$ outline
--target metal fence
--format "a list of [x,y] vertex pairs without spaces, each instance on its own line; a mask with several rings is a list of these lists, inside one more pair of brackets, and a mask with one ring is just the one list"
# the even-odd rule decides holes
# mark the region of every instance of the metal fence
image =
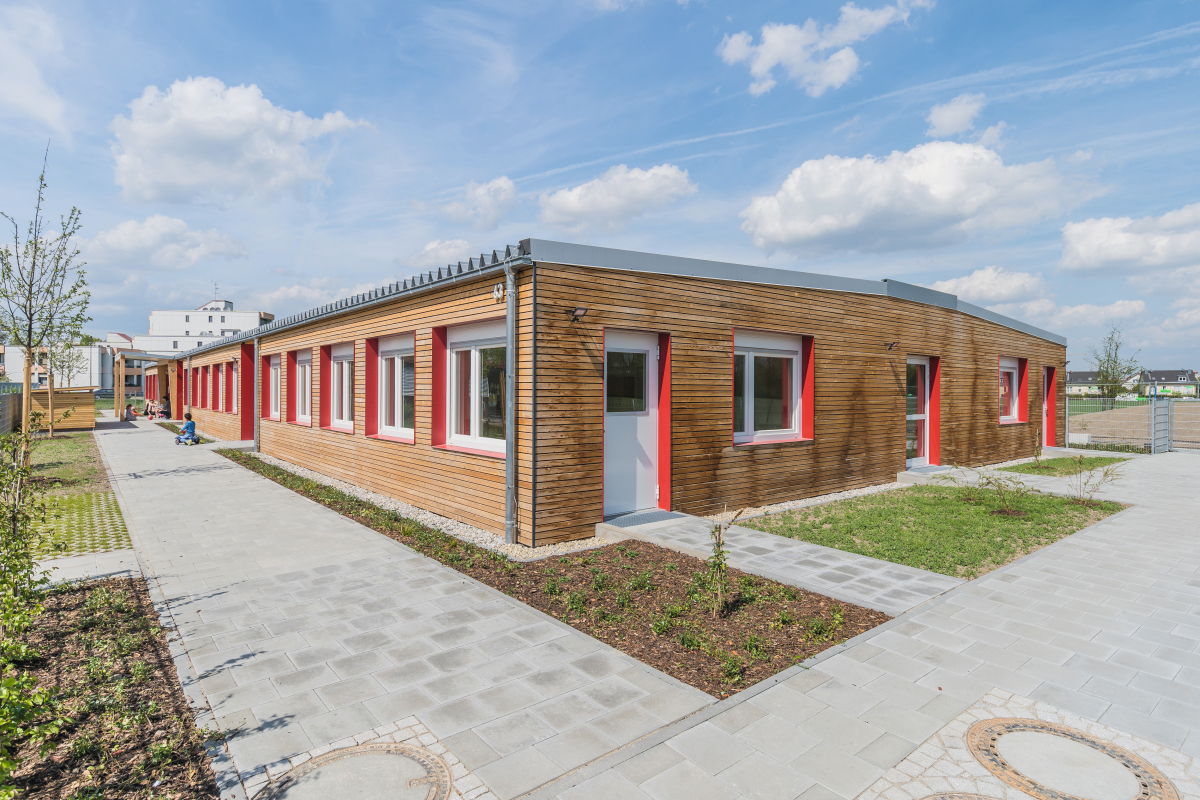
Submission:
[[6,434],[19,429],[23,394],[6,392],[0,394],[0,434]]
[[1169,450],[1200,450],[1200,400],[1192,398],[1132,397],[1105,398],[1094,396],[1067,396],[1067,437],[1069,446],[1086,449],[1152,453],[1165,452]]

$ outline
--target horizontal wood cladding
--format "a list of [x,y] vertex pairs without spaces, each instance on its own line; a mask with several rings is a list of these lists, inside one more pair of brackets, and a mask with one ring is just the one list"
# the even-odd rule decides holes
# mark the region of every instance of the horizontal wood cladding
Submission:
[[[434,394],[432,380],[433,328],[504,318],[506,302],[493,298],[492,289],[502,277],[470,280],[414,297],[399,299],[261,337],[260,352],[263,358],[280,355],[282,393],[280,420],[263,419],[260,424],[260,451],[435,513],[502,535],[504,531],[504,458],[433,447],[432,432]],[[413,332],[415,341],[415,441],[409,443],[369,438],[365,432],[367,339]],[[519,541],[531,545],[532,497],[530,370],[532,362],[532,305],[529,270],[518,274],[518,349],[517,355],[518,515]],[[320,428],[323,347],[342,343],[354,344],[354,432]],[[312,351],[312,424],[288,422],[289,351]]]
[[[960,312],[887,297],[672,276],[538,264],[537,417],[537,542],[542,543],[591,535],[603,512],[603,332],[606,327],[671,334],[671,503],[673,509],[698,514],[785,501],[892,481],[904,469],[906,355],[935,356],[941,358],[940,459],[942,464],[979,465],[1031,455],[1041,426],[1042,366],[1058,366],[1057,439],[1063,441],[1065,347]],[[808,441],[732,446],[732,338],[735,327],[813,336],[815,365],[814,438]],[[1028,424],[999,425],[997,360],[1002,356],[1028,359]],[[588,307],[580,322],[569,322],[565,309]]]
[[[53,415],[50,414],[50,393],[48,389],[34,390],[30,392],[31,404],[31,411],[43,413],[42,426],[48,429],[52,421],[56,431],[71,430],[92,430],[95,426],[95,394],[91,391],[74,391],[56,388],[53,392]],[[63,414],[70,412],[64,419]]]
[[[218,384],[217,369],[229,370],[230,364],[236,363],[239,377],[243,369],[253,369],[253,365],[244,361],[241,344],[231,344],[205,353],[191,359],[191,370],[200,374],[199,381],[207,381],[207,389],[199,390],[199,383],[189,381],[188,387],[197,386],[196,396],[190,396],[190,408],[197,432],[222,441],[242,441],[242,414],[251,412],[253,397],[243,397],[244,392],[240,391],[242,383],[240,377],[235,384],[235,394],[218,410],[215,392]],[[202,398],[207,400],[207,406],[200,406]],[[187,363],[185,359],[183,369],[186,375]],[[227,381],[233,374],[227,371]]]

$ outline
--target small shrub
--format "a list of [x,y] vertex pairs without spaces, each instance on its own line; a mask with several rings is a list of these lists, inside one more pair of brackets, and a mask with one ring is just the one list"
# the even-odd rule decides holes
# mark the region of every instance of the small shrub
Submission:
[[653,576],[651,571],[644,571],[634,576],[629,582],[629,589],[636,591],[649,591],[654,589]]
[[103,746],[90,735],[85,733],[73,742],[69,750],[69,754],[74,758],[87,761],[96,760],[103,753]]
[[595,568],[593,571],[592,588],[598,593],[603,591],[611,585],[611,578],[604,572]]
[[131,676],[134,682],[139,684],[147,681],[150,676],[150,667],[144,662],[138,661],[131,668]]
[[743,660],[733,655],[726,655],[722,663],[722,676],[725,682],[732,684],[740,683],[743,679],[745,666]]
[[779,629],[796,623],[797,619],[793,613],[788,609],[783,609],[772,623],[772,628]]
[[828,620],[820,617],[814,617],[804,621],[807,637],[816,641],[827,641],[834,634],[834,628]]
[[672,619],[668,616],[662,616],[652,621],[650,626],[653,633],[660,635],[666,634],[672,628]]
[[560,578],[552,578],[547,580],[543,588],[544,593],[549,596],[558,596],[561,592]]
[[615,599],[618,606],[625,608],[629,606],[631,602],[631,594],[628,589],[624,589],[617,592]]
[[759,591],[759,581],[747,575],[743,575],[739,580],[739,597],[742,602],[748,604],[754,603],[761,598]]
[[167,742],[157,743],[151,746],[148,761],[153,766],[158,766],[170,763],[176,758],[176,752],[173,744],[168,740]]
[[677,638],[680,645],[689,650],[700,650],[703,644],[701,639],[697,633],[690,628],[681,631]]
[[757,660],[765,660],[769,657],[766,649],[767,641],[761,637],[751,633],[747,638],[745,642],[745,649],[748,655]]
[[567,604],[567,610],[577,615],[581,615],[585,613],[587,609],[587,595],[583,592],[573,592],[568,595]]
[[675,572],[677,569],[677,564],[673,563],[668,563],[664,565],[664,569],[669,572]]

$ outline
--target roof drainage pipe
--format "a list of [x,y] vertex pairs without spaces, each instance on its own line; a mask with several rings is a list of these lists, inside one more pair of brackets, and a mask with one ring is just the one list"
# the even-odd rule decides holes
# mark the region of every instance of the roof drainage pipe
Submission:
[[516,386],[516,327],[517,295],[514,265],[506,260],[504,264],[506,311],[505,406],[506,459],[505,464],[505,542],[511,544],[517,543],[516,503],[516,417],[515,408]]
[[260,337],[254,337],[254,357],[253,372],[254,378],[253,407],[250,411],[253,421],[253,452],[257,454],[260,450],[261,384],[260,366],[261,362],[260,351]]

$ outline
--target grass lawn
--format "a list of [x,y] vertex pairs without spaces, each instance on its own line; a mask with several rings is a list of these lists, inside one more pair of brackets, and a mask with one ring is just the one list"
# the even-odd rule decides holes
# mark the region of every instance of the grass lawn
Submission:
[[[95,402],[96,416],[101,416],[100,411],[105,410],[111,411],[114,409],[115,397],[96,397]],[[131,403],[140,415],[144,408],[144,398],[139,397],[137,398],[127,398],[126,403]]]
[[[1013,472],[1024,474],[1064,477],[1073,475],[1077,472],[1080,461],[1079,457],[1061,457],[1055,458],[1043,459],[1039,468],[1035,461],[1013,466],[1003,467],[997,471]],[[1099,468],[1131,460],[1126,458],[1095,456],[1097,457],[1086,457],[1082,458],[1084,471]]]
[[253,471],[549,615],[715,697],[725,697],[888,620],[888,615],[728,568],[722,606],[716,602],[715,583],[707,562],[644,542],[625,542],[525,563],[463,541],[328,486],[294,474],[241,451],[221,449],[216,452]]
[[35,440],[32,457],[34,477],[51,494],[69,495],[96,492],[108,492],[110,488],[93,433],[89,431],[78,431],[66,433],[57,433],[52,439],[46,438]]
[[18,745],[16,781],[22,799],[65,798],[72,800],[218,799],[219,793],[203,742],[217,732],[198,730],[179,681],[162,626],[142,579],[121,578],[67,586],[51,591],[42,612],[24,638],[37,656],[20,664],[42,687],[51,689],[58,714],[69,718],[44,755],[29,743]]
[[1049,544],[1124,508],[1118,503],[1097,501],[1083,506],[1068,498],[1044,494],[1029,494],[1011,505],[1021,516],[992,512],[1000,510],[986,492],[954,487],[922,485],[746,520],[745,527],[965,579],[977,577]]

